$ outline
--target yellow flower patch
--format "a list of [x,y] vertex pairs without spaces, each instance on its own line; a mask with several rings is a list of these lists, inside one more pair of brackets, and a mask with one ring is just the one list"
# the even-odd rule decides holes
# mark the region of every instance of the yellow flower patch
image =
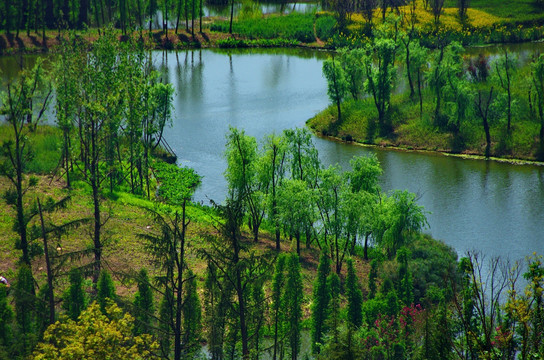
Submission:
[[[468,23],[476,28],[485,28],[499,23],[502,19],[496,16],[490,14],[484,11],[469,8],[467,11]],[[440,18],[440,23],[443,29],[460,31],[462,30],[462,26],[459,20],[457,8],[444,8]],[[431,11],[430,7],[426,10],[423,5],[423,1],[417,1],[417,5],[415,12],[418,27],[426,27],[434,25],[434,17]],[[354,29],[361,25],[360,24],[365,22],[364,18],[361,14],[357,13],[350,16],[354,23],[349,27]],[[404,18],[407,19],[411,16],[410,11],[410,5],[398,7]],[[373,21],[378,25],[381,21],[381,9],[375,9],[373,17]]]

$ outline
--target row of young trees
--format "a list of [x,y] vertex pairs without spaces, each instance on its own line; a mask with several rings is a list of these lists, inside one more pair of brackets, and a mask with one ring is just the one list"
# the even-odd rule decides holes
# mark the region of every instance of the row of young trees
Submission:
[[[151,59],[139,44],[131,40],[120,44],[110,30],[97,40],[87,53],[87,45],[74,38],[65,42],[52,64],[44,64],[40,59],[33,69],[23,71],[18,78],[8,84],[1,101],[0,113],[13,137],[2,145],[0,156],[0,174],[8,178],[12,185],[4,195],[8,205],[12,206],[16,215],[14,229],[18,236],[14,247],[22,253],[18,267],[17,283],[24,287],[17,290],[15,300],[35,298],[37,285],[30,267],[37,256],[44,254],[47,271],[47,282],[40,299],[47,302],[47,323],[54,323],[56,302],[53,289],[55,278],[64,270],[63,264],[70,259],[79,259],[79,271],[92,277],[95,294],[102,268],[102,254],[107,241],[102,233],[110,215],[102,210],[105,193],[120,189],[149,196],[153,181],[150,174],[151,155],[162,141],[162,132],[170,116],[173,90],[171,85],[161,83],[153,69]],[[57,201],[38,195],[31,195],[38,182],[37,178],[26,174],[26,167],[34,154],[29,137],[36,130],[48,107],[53,90],[56,96],[55,104],[56,122],[63,138],[62,153],[57,170],[66,180],[66,184],[69,189],[74,178],[88,185],[93,210],[91,218],[74,220],[61,224],[51,223],[47,214],[67,205],[69,197]],[[86,223],[91,223],[91,246],[71,253],[62,252],[62,247],[53,247],[51,239],[56,240],[67,230]],[[21,318],[20,331],[23,337],[44,326],[27,326],[28,321]],[[29,307],[20,312],[30,314]],[[23,352],[28,350],[25,344]]]
[[421,206],[417,206],[414,194],[398,191],[388,196],[380,191],[378,181],[382,171],[375,156],[352,158],[350,171],[342,172],[338,166],[322,167],[309,131],[305,129],[286,130],[282,135],[269,135],[259,147],[256,140],[242,131],[232,128],[228,136],[226,156],[228,165],[226,172],[230,196],[239,198],[242,202],[253,233],[254,241],[258,241],[259,229],[264,219],[275,227],[276,250],[280,249],[281,230],[291,239],[296,239],[296,251],[300,256],[300,244],[303,237],[308,248],[315,243],[319,249],[326,250],[335,262],[336,272],[340,273],[345,258],[354,251],[356,244],[364,244],[365,260],[369,242],[374,242],[386,248],[389,257],[393,257],[397,249],[410,242],[411,234],[420,231],[426,224],[425,214]]
[[93,27],[104,28],[113,25],[121,30],[126,35],[128,30],[138,28],[142,30],[148,27],[151,33],[152,27],[152,22],[158,11],[161,11],[163,20],[162,27],[164,31],[168,32],[168,21],[175,21],[175,33],[184,26],[186,31],[192,30],[194,36],[195,20],[200,19],[200,32],[202,28],[202,0],[48,0],[1,0],[0,5],[0,26],[8,35],[14,30],[18,38],[20,31],[26,31],[29,36],[31,31],[36,32],[47,29],[81,29]]
[[399,67],[403,67],[411,101],[419,101],[420,118],[429,117],[438,130],[452,132],[454,139],[454,150],[461,151],[463,146],[463,129],[468,124],[479,123],[484,131],[486,140],[485,155],[490,157],[492,141],[498,141],[491,139],[492,126],[501,127],[498,152],[508,153],[511,149],[511,137],[517,120],[536,120],[539,125],[537,158],[544,156],[544,118],[541,111],[543,100],[543,56],[535,55],[530,66],[529,81],[523,82],[517,57],[506,50],[491,63],[483,56],[466,62],[463,57],[463,48],[459,43],[437,38],[437,48],[433,51],[421,45],[413,31],[404,32],[396,30],[397,26],[386,25],[376,30],[376,35],[363,48],[349,49],[340,49],[337,56],[324,62],[323,72],[328,82],[328,95],[337,108],[339,118],[334,125],[338,127],[342,122],[341,103],[348,99],[360,100],[370,96],[375,109],[377,119],[371,119],[368,137],[372,138],[376,127],[380,136],[388,136],[393,132],[391,99],[400,75]]

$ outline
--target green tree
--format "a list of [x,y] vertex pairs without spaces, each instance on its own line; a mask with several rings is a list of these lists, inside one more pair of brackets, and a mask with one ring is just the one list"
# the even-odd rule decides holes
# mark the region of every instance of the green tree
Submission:
[[223,347],[225,335],[226,315],[229,299],[232,294],[229,287],[222,287],[227,284],[223,282],[218,278],[218,272],[213,262],[208,262],[205,284],[204,308],[205,312],[205,321],[207,332],[206,336],[211,357],[214,360],[218,360],[223,358]]
[[135,316],[134,333],[135,335],[148,334],[152,333],[154,313],[154,303],[152,291],[146,269],[142,268],[139,273],[137,279],[138,291],[135,296],[134,302],[135,310]]
[[317,271],[317,276],[314,285],[313,291],[312,314],[312,326],[311,330],[312,350],[315,354],[319,352],[319,345],[322,344],[323,335],[327,333],[327,326],[326,328],[329,312],[329,305],[331,296],[330,289],[328,286],[327,279],[330,273],[330,259],[326,252],[322,251]]
[[267,196],[267,207],[268,217],[274,225],[275,230],[276,250],[280,251],[280,223],[278,207],[278,190],[285,176],[286,168],[287,144],[285,136],[270,135],[266,139],[263,148],[263,154],[260,159],[260,163],[259,172],[262,179],[261,182],[269,188]]
[[[363,49],[356,49],[342,48],[338,50],[340,57],[340,64],[343,70],[347,84],[347,88],[352,98],[356,100],[361,98],[364,85],[364,67],[362,61],[364,54]],[[331,99],[334,103],[335,99],[331,97]]]
[[413,240],[413,236],[424,228],[427,224],[425,212],[422,206],[417,205],[415,194],[404,191],[395,191],[392,195],[383,202],[384,209],[376,226],[375,237],[377,241],[385,250],[388,257],[391,258],[395,255],[397,250],[402,246],[407,245]]
[[499,84],[502,89],[506,94],[506,103],[507,133],[509,134],[511,130],[512,116],[512,108],[516,105],[516,100],[512,96],[513,84],[517,77],[518,67],[518,60],[516,55],[509,53],[505,47],[504,54],[499,57],[494,63],[495,72],[494,73],[494,81]]
[[183,302],[183,323],[185,355],[192,359],[200,349],[201,321],[201,305],[197,290],[196,275],[189,269],[187,272],[187,284],[185,288],[185,296]]
[[75,321],[79,316],[83,310],[87,307],[87,300],[83,286],[83,278],[79,269],[74,268],[70,271],[69,275],[69,279],[70,285],[64,295],[63,300],[63,307],[67,312],[69,318]]
[[544,268],[542,259],[542,256],[532,256],[528,258],[528,269],[522,276],[527,280],[531,282],[527,285],[531,299],[531,306],[530,319],[531,323],[530,346],[530,354],[535,357],[540,357],[544,356],[544,341],[541,335],[544,330]]
[[225,155],[227,159],[227,169],[225,174],[228,184],[229,192],[231,192],[233,197],[239,197],[248,210],[251,221],[251,226],[253,233],[254,241],[258,241],[259,228],[263,220],[266,208],[262,189],[263,185],[257,175],[257,143],[255,138],[245,135],[245,131],[240,131],[231,127],[227,139]]
[[494,88],[492,85],[488,92],[487,97],[482,90],[478,90],[477,95],[474,100],[474,103],[478,117],[482,120],[486,141],[485,156],[488,157],[491,155],[491,139],[490,122],[494,117],[494,111],[493,104],[496,98],[493,94]]
[[262,342],[265,331],[265,320],[267,316],[267,304],[264,291],[264,286],[265,276],[252,283],[249,289],[249,298],[248,307],[249,311],[248,322],[248,326],[249,332],[253,334],[249,342],[250,350],[253,357],[258,358],[260,353],[263,351]]
[[[419,101],[420,113],[420,118],[424,117],[423,116],[423,94],[422,90],[424,86],[425,73],[428,69],[428,63],[429,53],[428,49],[422,46],[419,41],[409,43],[409,47],[410,67],[406,70],[412,72],[412,76],[417,82],[417,89]],[[413,2],[414,4],[417,2]]]
[[71,185],[71,179],[70,174],[73,170],[72,143],[73,142],[72,135],[75,123],[77,100],[80,84],[78,78],[82,71],[85,64],[85,59],[82,55],[82,50],[83,44],[75,38],[71,38],[70,41],[61,39],[59,54],[57,60],[54,64],[53,73],[53,78],[56,95],[55,99],[56,121],[57,126],[62,130],[63,136],[62,159],[68,189]]
[[[175,301],[171,291],[167,288],[166,288],[161,300],[159,307],[159,315],[158,319],[159,323],[158,328],[158,338],[160,351],[163,358],[168,358],[171,354],[172,332],[171,325],[175,316],[174,317],[175,309]],[[173,326],[177,326],[177,324],[173,324]]]
[[366,53],[363,59],[364,69],[366,77],[365,86],[366,93],[370,94],[374,102],[378,115],[378,125],[381,136],[386,135],[390,130],[389,116],[391,95],[396,75],[394,64],[396,56],[396,45],[393,39],[377,38],[372,45],[368,45],[365,49]]
[[250,321],[248,317],[251,311],[250,306],[250,284],[261,281],[270,265],[269,261],[263,256],[259,256],[247,250],[246,245],[241,242],[240,224],[243,219],[243,207],[241,198],[233,197],[240,195],[231,191],[225,205],[216,205],[218,212],[223,218],[216,232],[207,236],[208,247],[200,250],[200,255],[209,262],[214,264],[214,268],[217,269],[216,284],[223,289],[232,289],[233,296],[227,300],[231,313],[226,319],[233,322],[231,335],[236,339],[231,339],[232,351],[236,348],[238,341],[241,341],[242,358],[245,360],[250,358],[250,342],[254,336],[259,336],[259,332],[253,332],[249,325]]
[[300,241],[302,233],[313,223],[315,215],[314,202],[314,194],[312,190],[308,188],[307,183],[300,180],[293,180],[289,179],[284,181],[278,191],[278,203],[279,217],[281,222],[287,230],[290,236],[294,236],[296,240],[296,252],[300,255]]
[[461,129],[461,127],[470,116],[472,107],[470,106],[473,101],[474,96],[471,85],[462,75],[462,65],[458,65],[454,70],[450,67],[446,73],[446,83],[443,88],[445,104],[444,105],[448,120],[448,125],[452,130],[455,138],[457,138]]
[[25,355],[29,353],[35,344],[36,336],[36,315],[35,310],[36,300],[34,292],[34,281],[30,267],[25,264],[21,264],[18,269],[16,281],[14,287],[15,297],[15,307],[16,321],[19,333],[17,346],[20,354]]
[[112,279],[110,274],[106,270],[102,270],[99,279],[97,283],[97,301],[100,306],[101,311],[105,314],[106,312],[106,307],[108,303],[107,298],[114,301],[116,300],[115,287]]
[[337,127],[342,123],[341,104],[348,92],[348,83],[342,66],[335,61],[333,56],[332,58],[324,61],[323,64],[323,73],[326,79],[327,79],[328,89],[327,93],[331,101],[336,104],[338,117],[336,124]]
[[152,21],[154,16],[158,10],[158,4],[157,0],[149,0],[147,3],[146,9],[146,13],[149,20],[149,35],[151,38],[152,34]]
[[446,2],[443,0],[429,0],[428,2],[431,8],[431,12],[434,18],[435,30],[437,32],[438,32],[440,24],[440,17],[442,13],[444,4]]
[[363,301],[362,294],[353,263],[353,259],[349,258],[347,261],[346,293],[348,303],[347,308],[347,318],[350,325],[356,328],[362,326],[362,305]]
[[273,324],[273,360],[276,360],[278,356],[281,352],[280,348],[283,348],[284,329],[283,325],[285,320],[285,310],[283,292],[285,285],[285,266],[287,255],[285,254],[280,254],[277,258],[274,274],[272,280],[272,289],[271,298],[272,302],[271,317]]
[[0,284],[0,350],[2,347],[7,348],[11,341],[11,328],[10,324],[14,316],[13,311],[8,301],[8,289],[10,288],[3,284]]
[[398,273],[398,293],[401,301],[404,305],[410,307],[413,303],[414,299],[413,288],[412,275],[410,271],[408,266],[408,262],[411,257],[411,252],[405,247],[401,247],[397,253]]
[[302,309],[303,291],[300,265],[299,260],[299,256],[291,253],[287,259],[287,264],[286,287],[284,295],[284,305],[286,309],[286,318],[287,332],[286,334],[291,355],[291,360],[297,360],[300,349],[301,341],[301,325]]
[[[6,120],[11,135],[9,140],[1,144],[0,151],[0,174],[7,177],[12,187],[4,193],[4,199],[15,208],[16,214],[14,229],[20,238],[16,242],[16,248],[22,251],[21,261],[30,267],[32,257],[37,254],[32,248],[27,235],[28,216],[25,212],[25,201],[24,196],[28,189],[36,185],[37,180],[33,177],[27,179],[25,173],[28,162],[33,157],[29,136],[35,129],[44,114],[51,95],[51,86],[45,94],[42,90],[45,85],[46,77],[42,59],[38,61],[31,71],[22,71],[19,75],[16,82],[7,84],[7,90],[0,92],[0,115]],[[40,96],[45,100],[40,104]]]
[[368,282],[369,292],[368,299],[372,299],[376,296],[377,288],[378,269],[380,264],[378,260],[376,259],[372,259],[370,263],[370,269],[368,277]]
[[458,13],[459,19],[462,24],[465,24],[467,20],[467,12],[470,2],[469,0],[457,0],[458,9]]
[[44,335],[43,339],[36,348],[32,358],[36,360],[49,359],[106,359],[136,359],[141,360],[160,359],[155,354],[159,347],[150,335],[145,334],[138,336],[132,336],[133,318],[128,314],[123,314],[122,310],[111,301],[106,308],[106,315],[101,312],[99,304],[93,303],[81,315],[77,321],[69,319],[65,322],[58,322],[50,326]]
[[338,167],[329,166],[329,168],[321,171],[320,175],[320,179],[318,187],[317,204],[322,225],[322,233],[323,243],[320,248],[328,248],[328,251],[334,262],[336,273],[340,274],[345,255],[349,252],[349,242],[346,236],[345,226],[347,201],[350,201],[349,190],[345,178],[341,175]]
[[447,46],[440,45],[439,51],[436,51],[431,61],[431,65],[428,74],[428,82],[430,87],[434,93],[435,100],[434,121],[436,126],[443,128],[447,123],[447,117],[444,116],[442,110],[442,101],[444,96],[443,89],[448,85],[448,80],[460,75],[462,66],[462,56],[463,48],[458,42],[453,42]]
[[[119,82],[122,77],[117,71],[119,67],[115,66],[118,59],[118,47],[112,31],[107,31],[106,34],[93,43],[93,47],[86,58],[81,72],[76,73],[79,79],[78,94],[74,97],[75,111],[78,115],[76,119],[79,128],[78,134],[81,151],[80,156],[82,165],[76,168],[80,170],[83,179],[91,187],[91,197],[93,204],[93,228],[92,235],[94,260],[93,265],[93,284],[97,283],[101,268],[103,245],[102,232],[104,224],[104,220],[101,206],[102,202],[102,194],[106,181],[110,178],[110,191],[113,184],[113,156],[119,118],[122,101],[119,96]],[[102,165],[107,161],[108,166]]]
[[331,334],[332,340],[335,344],[338,340],[339,334],[340,321],[341,301],[340,297],[341,289],[340,279],[338,275],[333,271],[327,278],[327,285],[330,290],[331,298],[329,307],[330,311],[329,318],[327,322],[327,326]]
[[351,252],[355,252],[356,237],[354,236],[358,233],[364,237],[363,254],[365,260],[368,260],[368,253],[369,239],[372,234],[375,220],[375,213],[379,198],[381,189],[378,183],[379,178],[383,171],[377,158],[376,155],[355,157],[350,160],[351,171],[346,172],[346,176],[351,193],[346,193],[347,201],[351,208],[348,214],[349,225],[354,239],[351,245]]
[[288,165],[291,171],[291,179],[305,181],[310,188],[315,188],[320,168],[320,162],[318,156],[318,152],[313,142],[311,132],[305,128],[298,128],[286,130],[284,132],[288,145]]

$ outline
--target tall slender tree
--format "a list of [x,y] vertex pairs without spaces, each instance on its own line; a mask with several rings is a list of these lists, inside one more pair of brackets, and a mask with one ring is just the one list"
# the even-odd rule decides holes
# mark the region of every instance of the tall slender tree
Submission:
[[288,343],[292,360],[297,360],[301,344],[301,328],[302,304],[303,296],[301,271],[300,267],[299,256],[291,253],[287,259],[287,264],[286,287],[284,295],[284,302],[286,309],[286,316],[287,334]]
[[350,325],[356,328],[362,326],[362,305],[363,301],[362,294],[353,263],[353,259],[349,258],[347,261],[346,293],[347,301],[348,302],[347,309],[347,315],[348,321]]
[[[19,237],[16,248],[22,251],[21,261],[29,266],[33,255],[29,243],[27,232],[28,219],[25,213],[25,202],[24,197],[29,188],[35,185],[37,180],[32,177],[27,180],[25,173],[27,165],[32,155],[32,150],[29,141],[29,136],[35,129],[45,112],[50,98],[51,88],[45,87],[49,91],[42,95],[45,77],[42,60],[38,61],[31,71],[22,71],[15,83],[8,83],[6,92],[0,92],[0,114],[5,120],[11,133],[9,140],[3,143],[0,149],[0,154],[3,159],[0,160],[0,174],[8,178],[13,188],[8,189],[4,196],[8,203],[14,207],[16,212],[16,219],[14,227]],[[40,95],[45,97],[43,103],[39,104],[38,100]]]
[[327,323],[329,312],[329,306],[331,295],[327,280],[330,273],[330,257],[323,251],[322,251],[317,271],[317,276],[314,284],[312,310],[312,329],[311,333],[312,339],[312,352],[319,352],[319,344],[322,344],[323,335],[327,333]]
[[153,328],[154,309],[155,309],[152,290],[146,268],[142,268],[139,273],[137,278],[138,290],[135,296],[134,302],[135,310],[135,318],[134,335],[140,335],[145,333],[150,334]]

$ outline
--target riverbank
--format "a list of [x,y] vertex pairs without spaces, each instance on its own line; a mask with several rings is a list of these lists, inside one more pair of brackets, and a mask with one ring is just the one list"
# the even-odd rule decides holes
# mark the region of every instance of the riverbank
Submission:
[[[145,43],[146,47],[151,50],[162,50],[206,48],[220,47],[221,42],[229,39],[233,39],[237,41],[244,41],[248,40],[244,37],[211,31],[206,29],[202,32],[195,32],[194,37],[191,32],[184,29],[178,31],[178,35],[171,29],[167,36],[162,30],[153,30],[151,33],[147,30],[143,32],[134,32],[133,37],[142,39]],[[61,40],[69,37],[69,32],[62,32],[60,35],[57,31],[47,30],[44,38],[41,32],[28,34],[21,32],[18,38],[13,34],[0,33],[0,55],[22,54],[26,54],[48,52],[55,52],[61,43]],[[73,31],[79,37],[90,43],[96,40],[99,36],[98,30],[94,29],[87,31]],[[127,37],[121,35],[121,31],[115,30],[119,32],[118,37],[121,42]],[[280,44],[280,46],[285,46],[285,44]]]
[[[462,78],[455,76],[464,87],[465,97],[463,101],[454,96],[458,85],[452,91],[450,82],[443,86],[446,96],[439,94],[444,103],[439,110],[439,115],[437,120],[436,94],[428,87],[422,88],[421,97],[408,95],[408,90],[396,90],[387,106],[387,112],[381,121],[373,97],[363,97],[365,90],[359,90],[361,95],[346,97],[341,106],[341,120],[338,119],[338,104],[331,105],[307,121],[307,125],[318,135],[329,136],[346,141],[378,146],[412,150],[430,151],[465,157],[497,159],[512,163],[530,163],[541,164],[543,156],[540,135],[543,126],[536,111],[537,98],[531,96],[532,84],[523,79],[532,79],[531,65],[527,62],[519,65],[514,59],[515,67],[509,64],[509,75],[512,82],[510,93],[514,110],[508,117],[505,91],[501,87],[497,73],[500,59],[491,61],[489,56],[479,54],[477,60],[467,57],[454,65],[457,72],[466,74]],[[487,100],[489,112],[484,119],[478,109],[478,95],[480,99],[486,88],[490,88],[492,97]],[[399,74],[394,81],[402,83],[406,75],[402,69],[398,69]],[[480,72],[484,74],[483,70],[474,70],[476,60],[485,71],[485,78],[480,78]],[[358,83],[358,79],[352,79],[346,69],[347,83]],[[509,57],[517,59],[515,52]],[[344,63],[343,54],[340,58],[340,63]]]
[[479,160],[481,161],[490,160],[495,162],[513,165],[521,165],[544,166],[544,162],[520,159],[493,157],[495,156],[487,157],[483,155],[469,154],[462,154],[450,152],[429,150],[423,148],[417,149],[410,147],[405,147],[390,145],[363,143],[365,142],[350,141],[337,137],[323,134],[315,131],[313,131],[314,135],[327,140],[344,144],[349,144],[365,148],[376,149],[385,149],[393,151],[426,154],[432,154],[469,160]]

